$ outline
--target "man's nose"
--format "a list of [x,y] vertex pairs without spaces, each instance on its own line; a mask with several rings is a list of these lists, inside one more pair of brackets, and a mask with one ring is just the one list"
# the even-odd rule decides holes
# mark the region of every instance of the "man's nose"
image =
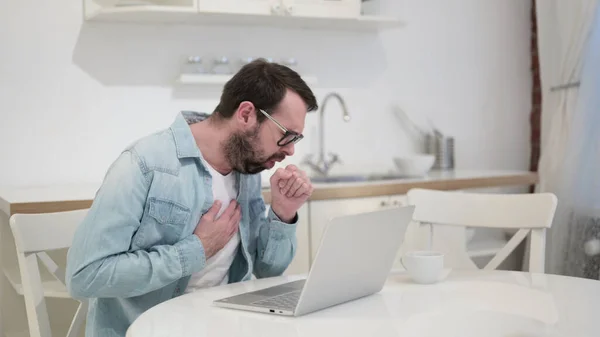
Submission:
[[288,156],[292,156],[293,155],[295,151],[295,147],[294,143],[289,143],[291,144],[286,145],[282,148],[282,152]]

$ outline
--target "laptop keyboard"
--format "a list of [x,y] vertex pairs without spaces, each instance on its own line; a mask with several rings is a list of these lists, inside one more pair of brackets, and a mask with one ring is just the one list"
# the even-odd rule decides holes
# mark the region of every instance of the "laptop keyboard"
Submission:
[[294,310],[298,302],[302,290],[298,290],[268,298],[254,302],[251,304],[263,307],[275,308],[285,310]]

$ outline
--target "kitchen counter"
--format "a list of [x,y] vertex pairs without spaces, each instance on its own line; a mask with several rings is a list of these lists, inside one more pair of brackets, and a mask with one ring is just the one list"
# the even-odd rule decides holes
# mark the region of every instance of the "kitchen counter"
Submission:
[[[310,200],[323,200],[364,197],[405,194],[410,188],[425,188],[441,190],[454,190],[476,188],[486,188],[508,186],[528,186],[537,183],[537,173],[525,171],[483,170],[456,170],[454,171],[433,171],[424,177],[372,181],[314,184],[315,189]],[[18,187],[0,186],[0,211],[8,215],[16,213],[30,213],[53,212],[86,208],[90,206],[100,183]],[[271,199],[270,189],[266,188],[262,192],[265,200],[268,204]]]
[[[453,170],[451,171],[431,171],[427,176],[421,177],[371,181],[313,184],[315,188],[310,200],[322,200],[367,197],[406,194],[411,188],[423,188],[439,190],[453,190],[510,186],[527,186],[537,184],[538,176],[536,172],[522,171],[490,170]],[[264,200],[269,202],[271,197],[269,189],[263,189]]]

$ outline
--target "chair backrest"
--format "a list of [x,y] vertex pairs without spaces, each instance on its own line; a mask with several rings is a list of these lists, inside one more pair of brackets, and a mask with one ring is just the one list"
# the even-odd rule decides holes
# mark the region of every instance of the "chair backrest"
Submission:
[[483,269],[496,269],[529,234],[530,236],[529,271],[543,273],[545,260],[545,239],[546,229],[551,227],[557,205],[556,195],[549,193],[519,194],[491,194],[419,189],[412,189],[407,194],[409,204],[416,206],[413,218],[414,222],[409,226],[405,240],[404,251],[411,249],[428,247],[445,252],[447,265],[455,267],[477,268],[467,252],[466,237],[466,227],[509,229],[519,229],[506,244]]
[[[38,263],[38,259],[56,279],[64,285],[65,281],[65,271],[53,261],[46,251],[62,249],[70,247],[77,227],[87,213],[87,209],[63,212],[34,214],[13,214],[10,219],[10,226],[14,237],[24,294],[30,337],[51,337],[50,323],[46,306],[43,286]],[[87,311],[87,302],[81,302],[77,310],[67,335],[69,337],[77,336],[84,322]]]

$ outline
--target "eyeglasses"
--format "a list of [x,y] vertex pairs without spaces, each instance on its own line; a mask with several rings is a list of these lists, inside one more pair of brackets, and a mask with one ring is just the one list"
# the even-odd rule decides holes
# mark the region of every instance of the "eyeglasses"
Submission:
[[262,109],[257,109],[264,115],[278,126],[284,133],[277,143],[277,145],[282,147],[287,145],[291,143],[296,143],[301,140],[305,136],[296,132],[289,130],[276,120],[270,115]]

